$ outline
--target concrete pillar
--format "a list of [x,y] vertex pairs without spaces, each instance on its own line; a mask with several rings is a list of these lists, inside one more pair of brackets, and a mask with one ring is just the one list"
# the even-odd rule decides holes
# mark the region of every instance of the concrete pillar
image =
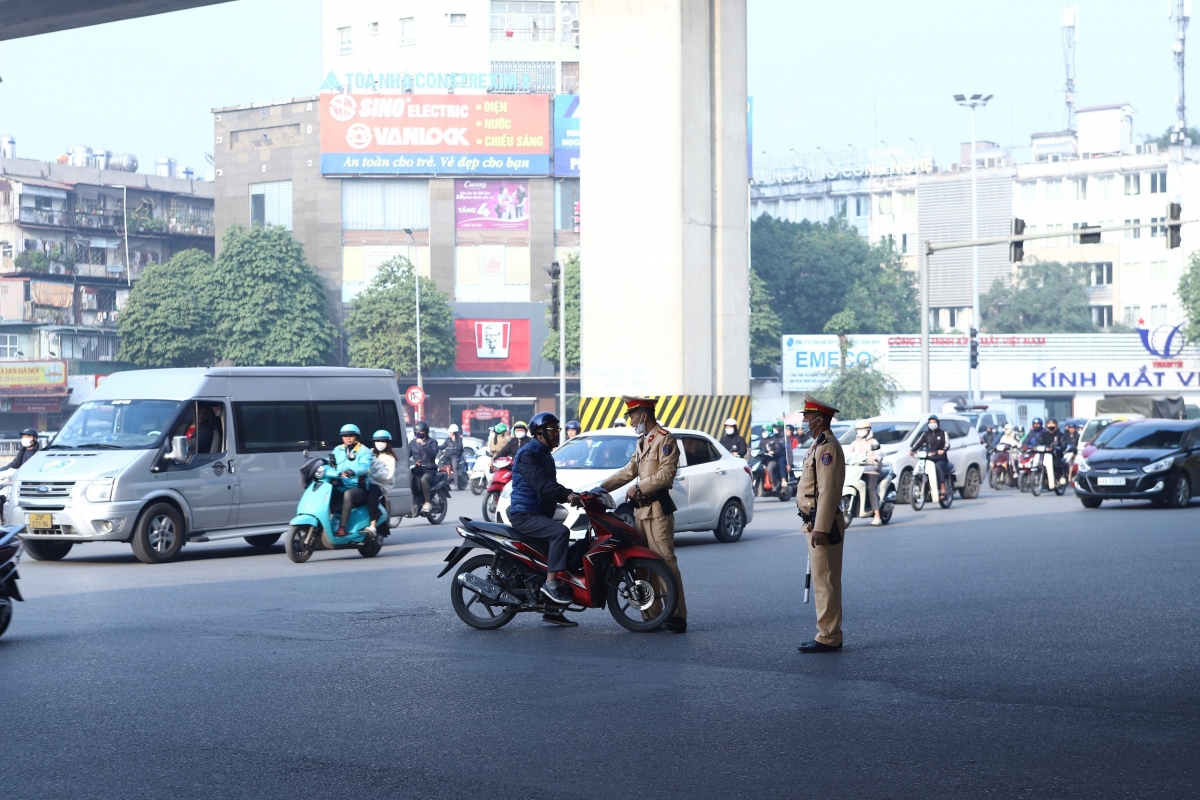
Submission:
[[638,394],[749,395],[747,101],[746,97],[746,0],[582,0],[581,80],[586,86],[583,111],[587,120],[586,166],[581,177],[581,260],[582,264],[581,387],[583,396]]

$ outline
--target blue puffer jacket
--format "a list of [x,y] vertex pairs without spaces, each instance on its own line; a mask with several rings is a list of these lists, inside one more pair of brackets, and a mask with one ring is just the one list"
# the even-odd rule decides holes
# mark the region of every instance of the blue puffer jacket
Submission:
[[556,506],[569,498],[571,490],[557,482],[555,465],[550,450],[539,440],[533,439],[518,451],[514,463],[511,498],[509,510],[511,514],[536,514],[552,519]]
[[[361,479],[361,488],[367,488],[367,478],[373,458],[371,450],[360,443],[356,443],[350,450],[344,445],[339,445],[334,448],[332,455],[335,461],[335,468],[338,475],[348,470]],[[354,488],[352,479],[347,479],[347,483],[352,484],[347,488]]]

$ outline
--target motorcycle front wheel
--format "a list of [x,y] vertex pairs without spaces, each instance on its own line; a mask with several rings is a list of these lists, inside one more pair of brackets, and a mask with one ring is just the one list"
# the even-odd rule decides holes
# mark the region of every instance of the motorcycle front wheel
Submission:
[[478,495],[482,494],[486,487],[485,480],[481,477],[470,479],[470,487],[471,491],[474,495]]
[[0,597],[0,636],[6,631],[12,619],[13,608],[13,604],[10,598],[6,597]]
[[483,501],[482,510],[483,517],[486,522],[496,522],[496,512],[499,495],[499,492],[489,492]]
[[291,526],[285,538],[285,551],[290,560],[296,563],[302,563],[308,560],[316,548],[315,544],[316,532],[312,526]]
[[1043,475],[1041,467],[1036,467],[1031,470],[1029,481],[1029,486],[1033,496],[1040,496],[1043,486]]
[[486,599],[466,588],[459,579],[459,575],[470,572],[483,581],[490,581],[496,556],[489,554],[482,554],[473,557],[464,562],[455,573],[451,586],[451,595],[452,605],[456,613],[463,622],[477,630],[494,630],[504,626],[514,618],[518,612],[516,608],[503,604],[489,604]]
[[925,485],[926,477],[922,474],[913,475],[910,485],[910,502],[911,506],[914,511],[921,511],[925,503]]
[[664,562],[650,559],[636,558],[628,560],[623,567],[610,570],[607,576],[607,605],[612,616],[621,626],[633,632],[648,632],[656,630],[665,622],[674,616],[679,597],[679,590],[673,575]]

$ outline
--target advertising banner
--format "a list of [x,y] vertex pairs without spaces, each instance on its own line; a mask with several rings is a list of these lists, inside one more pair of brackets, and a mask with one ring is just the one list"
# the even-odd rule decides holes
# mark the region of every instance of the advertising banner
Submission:
[[569,177],[579,176],[580,136],[579,95],[556,95],[554,101],[554,176]]
[[[832,379],[841,362],[838,337],[834,335],[799,335],[783,337],[783,367],[782,376],[783,390],[791,392],[812,391],[827,385]],[[875,366],[886,371],[888,355],[888,337],[877,335],[851,336],[851,346],[847,353],[847,364],[858,363]]]
[[321,95],[321,168],[323,174],[459,174],[548,175],[550,170],[550,130],[549,97],[545,95],[477,96],[391,94],[354,95],[341,93],[328,93]]
[[0,362],[0,394],[15,395],[43,394],[52,395],[66,395],[67,383],[66,361],[59,360],[43,361]]
[[459,370],[469,372],[528,372],[531,359],[531,335],[529,319],[495,320],[455,319],[455,331],[458,344],[455,367]]
[[459,230],[516,230],[527,231],[529,227],[529,181],[479,180],[455,180],[455,227]]

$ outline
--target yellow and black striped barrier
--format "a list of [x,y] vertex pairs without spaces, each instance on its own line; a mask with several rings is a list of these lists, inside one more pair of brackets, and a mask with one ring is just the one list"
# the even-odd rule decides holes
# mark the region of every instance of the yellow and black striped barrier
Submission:
[[[751,397],[746,395],[711,396],[694,395],[651,396],[656,400],[656,418],[667,429],[683,428],[703,431],[717,438],[722,435],[724,421],[731,417],[739,421],[739,432],[748,436],[751,419]],[[620,397],[581,397],[579,408],[579,414],[582,430],[587,431],[611,427],[624,416],[625,408]]]

